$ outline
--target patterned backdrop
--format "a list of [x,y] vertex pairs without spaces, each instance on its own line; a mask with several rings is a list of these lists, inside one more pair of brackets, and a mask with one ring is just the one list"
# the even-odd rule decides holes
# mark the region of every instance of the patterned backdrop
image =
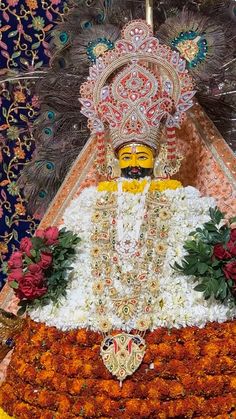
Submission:
[[57,22],[61,21],[64,13],[68,12],[68,4],[62,0],[0,0],[0,78],[7,81],[0,85],[0,103],[1,107],[0,116],[0,240],[0,288],[4,283],[6,268],[6,261],[9,255],[18,245],[21,238],[26,235],[32,235],[38,223],[37,214],[33,216],[27,212],[25,199],[16,182],[23,167],[30,159],[35,147],[32,131],[32,124],[39,111],[39,102],[37,96],[32,93],[31,80],[20,80],[16,82],[11,82],[11,78],[18,72],[32,72],[40,69],[49,63],[50,56],[49,47],[50,37],[49,33]]

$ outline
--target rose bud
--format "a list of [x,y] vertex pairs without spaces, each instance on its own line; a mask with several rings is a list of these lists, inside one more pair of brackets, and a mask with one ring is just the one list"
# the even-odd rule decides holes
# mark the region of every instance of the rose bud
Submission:
[[9,273],[7,280],[9,281],[7,282],[17,281],[18,283],[24,279],[24,275],[22,270],[21,268],[17,268],[17,269],[12,270],[10,274]]
[[44,230],[42,229],[37,229],[35,233],[35,237],[37,237],[43,239],[44,239]]
[[48,227],[45,231],[45,238],[46,242],[45,243],[50,246],[51,245],[56,244],[58,239],[59,233],[59,231],[57,227]]
[[21,268],[23,266],[22,257],[22,252],[20,251],[15,251],[11,256],[8,262],[8,265],[9,269]]
[[33,247],[32,243],[30,239],[31,238],[26,237],[24,238],[20,241],[20,249],[23,253],[24,251],[29,258],[31,255],[31,250]]

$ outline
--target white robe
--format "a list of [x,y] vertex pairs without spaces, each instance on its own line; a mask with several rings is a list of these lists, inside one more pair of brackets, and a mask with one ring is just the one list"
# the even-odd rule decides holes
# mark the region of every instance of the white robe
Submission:
[[[236,308],[231,308],[227,305],[217,301],[213,298],[206,301],[201,293],[194,290],[195,283],[193,277],[183,275],[173,270],[174,261],[180,262],[184,255],[183,245],[190,232],[209,220],[209,208],[216,206],[213,198],[200,197],[199,191],[191,186],[162,192],[170,201],[173,214],[168,240],[168,248],[165,256],[163,273],[159,280],[159,290],[157,302],[154,308],[152,330],[161,326],[170,328],[175,327],[195,326],[202,327],[208,322],[214,321],[221,322],[231,319],[236,316]],[[80,236],[81,241],[78,247],[77,259],[73,262],[74,275],[68,286],[66,298],[62,298],[59,305],[55,307],[51,303],[42,308],[30,311],[31,318],[39,322],[44,322],[48,325],[64,330],[68,330],[76,328],[87,328],[93,330],[97,330],[96,308],[92,288],[94,281],[91,271],[90,251],[91,247],[90,235],[92,231],[91,217],[93,213],[95,203],[99,195],[106,192],[98,192],[96,187],[90,187],[82,191],[78,198],[74,199],[66,210],[64,216],[64,226]],[[109,319],[114,329],[121,329],[129,331],[135,327],[135,317],[125,323],[108,308]],[[135,224],[135,207],[140,198],[140,194],[134,194],[126,192],[125,205],[131,207],[131,217]]]

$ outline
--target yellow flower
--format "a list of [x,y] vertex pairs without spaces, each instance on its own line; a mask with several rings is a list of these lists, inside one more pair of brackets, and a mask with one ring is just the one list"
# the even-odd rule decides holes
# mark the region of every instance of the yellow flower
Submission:
[[100,192],[105,191],[109,192],[113,192],[117,191],[117,183],[114,181],[103,181],[98,184],[97,190]]
[[[159,191],[157,192],[162,192],[168,189],[176,189],[182,187],[182,183],[176,180],[152,180],[150,186],[149,191],[152,192]],[[147,180],[145,179],[141,180],[133,179],[135,180],[131,180],[123,181],[122,186],[123,191],[136,194],[137,193],[142,193],[146,184],[147,184]],[[100,192],[104,191],[109,192],[116,192],[118,189],[117,182],[115,181],[105,181],[99,183],[97,188]]]
[[174,190],[179,188],[183,186],[182,185],[180,181],[174,180],[169,179],[167,180],[153,180],[151,183],[149,191],[154,192],[152,191],[157,191],[162,192],[168,189],[170,189]]
[[8,414],[4,412],[2,408],[0,408],[0,418],[3,419],[13,419],[13,417],[8,415]]
[[140,181],[141,180],[124,181],[122,184],[122,186],[123,192],[127,192],[132,193],[134,194],[143,192],[144,188],[147,183],[147,180],[145,179]]

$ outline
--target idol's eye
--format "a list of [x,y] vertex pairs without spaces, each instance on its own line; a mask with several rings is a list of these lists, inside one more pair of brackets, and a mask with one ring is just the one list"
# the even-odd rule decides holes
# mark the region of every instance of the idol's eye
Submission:
[[143,155],[144,156],[139,156],[138,159],[141,160],[146,160],[149,158],[147,156]]
[[130,156],[126,155],[128,156],[123,156],[122,159],[124,161],[129,161],[131,158],[131,156]]

